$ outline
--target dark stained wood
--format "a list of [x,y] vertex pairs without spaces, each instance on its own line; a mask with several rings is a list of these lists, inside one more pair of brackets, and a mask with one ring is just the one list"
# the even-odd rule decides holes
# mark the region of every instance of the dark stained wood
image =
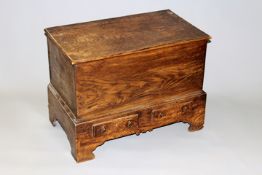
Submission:
[[48,40],[48,45],[50,72],[50,83],[48,87],[49,118],[52,123],[58,121],[66,133],[70,142],[72,154],[77,162],[94,159],[93,151],[106,141],[133,134],[140,134],[170,124],[180,122],[188,123],[190,132],[201,129],[204,124],[206,94],[203,90],[203,85],[206,49],[209,36],[182,19],[169,10],[160,11],[117,18],[63,26],[45,29]]
[[48,99],[49,115],[49,119],[53,126],[55,126],[55,121],[58,121],[66,133],[71,146],[72,151],[73,155],[76,153],[76,141],[75,143],[76,135],[75,128],[74,115],[70,114],[70,110],[68,110],[69,108],[66,104],[66,103],[63,99],[51,84],[49,84],[48,89]]
[[50,81],[66,102],[68,104],[72,111],[76,112],[76,101],[75,82],[75,72],[74,67],[69,61],[64,53],[63,54],[49,38],[48,40],[49,59],[50,71]]

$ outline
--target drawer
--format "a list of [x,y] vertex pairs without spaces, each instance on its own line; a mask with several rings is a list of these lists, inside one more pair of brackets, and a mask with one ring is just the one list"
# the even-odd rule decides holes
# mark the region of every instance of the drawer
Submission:
[[111,119],[111,120],[93,124],[92,128],[93,132],[93,137],[108,136],[118,136],[132,134],[138,132],[138,116],[137,114],[133,114],[123,117],[122,117],[115,119]]
[[165,123],[169,123],[170,121],[174,122],[178,122],[179,121],[183,118],[189,118],[193,116],[196,108],[200,105],[191,101],[187,102],[178,103],[170,104],[167,106],[158,107],[154,109],[152,109],[150,116],[151,123],[152,122],[159,123],[157,122]]

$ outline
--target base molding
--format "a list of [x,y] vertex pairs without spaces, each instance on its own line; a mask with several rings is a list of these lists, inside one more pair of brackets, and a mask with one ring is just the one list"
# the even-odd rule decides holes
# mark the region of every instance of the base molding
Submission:
[[175,123],[183,122],[189,124],[188,131],[196,131],[202,129],[204,126],[205,106],[206,100],[206,93],[203,91],[196,91],[176,98],[172,97],[173,100],[164,103],[160,101],[157,105],[145,107],[143,110],[134,110],[124,111],[118,114],[114,114],[110,117],[100,118],[96,120],[86,120],[78,119],[65,103],[59,94],[51,84],[49,84],[48,89],[49,119],[54,127],[56,120],[65,131],[71,146],[71,152],[76,161],[79,162],[95,159],[95,155],[92,152],[98,147],[107,141],[134,134],[138,135],[157,128]]

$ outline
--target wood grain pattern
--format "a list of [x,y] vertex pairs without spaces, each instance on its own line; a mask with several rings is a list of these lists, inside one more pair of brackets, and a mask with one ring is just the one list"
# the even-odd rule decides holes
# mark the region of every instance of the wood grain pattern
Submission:
[[47,35],[63,50],[73,64],[84,62],[97,60],[118,55],[124,55],[140,51],[144,51],[146,49],[150,49],[198,40],[207,40],[211,38],[209,36],[181,18],[169,10],[161,10],[163,11],[154,12],[123,17],[76,24],[49,28],[45,30]]
[[77,104],[77,114],[78,118],[89,117],[86,119],[90,119],[98,117],[102,111],[106,111],[108,109],[123,107],[126,105],[134,106],[142,105],[149,101],[167,96],[193,91],[198,89],[202,89],[206,46],[206,41],[199,41],[159,50],[144,52],[140,54],[134,54],[127,57],[115,58],[108,59],[77,65],[76,70],[76,82]]
[[160,127],[179,122],[189,123],[189,131],[195,131],[200,129],[204,126],[206,95],[203,89],[206,49],[210,37],[169,10],[135,15],[124,17],[56,27],[45,29],[48,40],[48,49],[50,76],[50,82],[48,89],[49,118],[52,124],[58,121],[66,133],[71,146],[71,152],[77,162],[94,159],[93,151],[107,141],[129,135],[144,133]]
[[58,121],[66,133],[70,142],[72,155],[73,155],[77,162],[80,162],[93,159],[94,157],[93,151],[99,146],[105,143],[106,141],[133,134],[137,134],[144,133],[160,127],[174,123],[181,122],[189,124],[189,131],[195,131],[204,127],[204,120],[206,97],[206,93],[203,91],[197,91],[184,95],[179,95],[167,102],[160,101],[159,105],[149,106],[140,110],[134,109],[120,113],[111,114],[110,119],[106,118],[99,118],[95,120],[82,122],[78,123],[73,113],[70,113],[66,104],[51,84],[48,86],[49,96],[50,122],[51,121],[53,125],[55,121]]
[[76,135],[75,128],[76,126],[74,122],[74,115],[70,114],[69,108],[66,103],[63,99],[51,84],[49,84],[48,87],[48,99],[49,115],[49,119],[53,126],[55,126],[55,123],[57,120],[66,133],[71,147],[71,151],[73,155],[76,154]]
[[69,106],[72,111],[76,112],[76,102],[75,81],[75,73],[74,66],[68,61],[67,56],[62,53],[50,39],[48,39],[48,50],[49,62],[50,68],[49,66],[50,77],[50,81],[52,84],[60,94]]

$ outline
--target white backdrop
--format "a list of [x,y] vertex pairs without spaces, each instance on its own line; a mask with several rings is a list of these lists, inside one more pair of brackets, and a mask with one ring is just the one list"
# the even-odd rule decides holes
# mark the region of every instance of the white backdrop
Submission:
[[[0,7],[0,100],[0,174],[45,174],[49,173],[64,174],[131,174],[203,174],[262,174],[262,127],[262,69],[262,3],[258,0],[233,0],[229,1],[195,0],[178,1],[162,0],[116,0],[104,1],[100,0],[90,1],[85,0],[63,1],[48,0],[42,1],[26,0],[22,1],[6,0],[0,0]],[[151,133],[143,134],[138,137],[132,136],[106,143],[95,151],[96,159],[92,161],[76,164],[70,154],[70,147],[65,135],[60,126],[54,128],[48,123],[47,92],[46,88],[49,81],[46,40],[43,29],[47,27],[127,15],[132,14],[153,11],[162,9],[170,9],[185,19],[212,36],[212,41],[208,46],[204,87],[208,95],[206,119],[206,124],[203,130],[193,133],[187,133],[185,124],[178,124],[155,130]]]

